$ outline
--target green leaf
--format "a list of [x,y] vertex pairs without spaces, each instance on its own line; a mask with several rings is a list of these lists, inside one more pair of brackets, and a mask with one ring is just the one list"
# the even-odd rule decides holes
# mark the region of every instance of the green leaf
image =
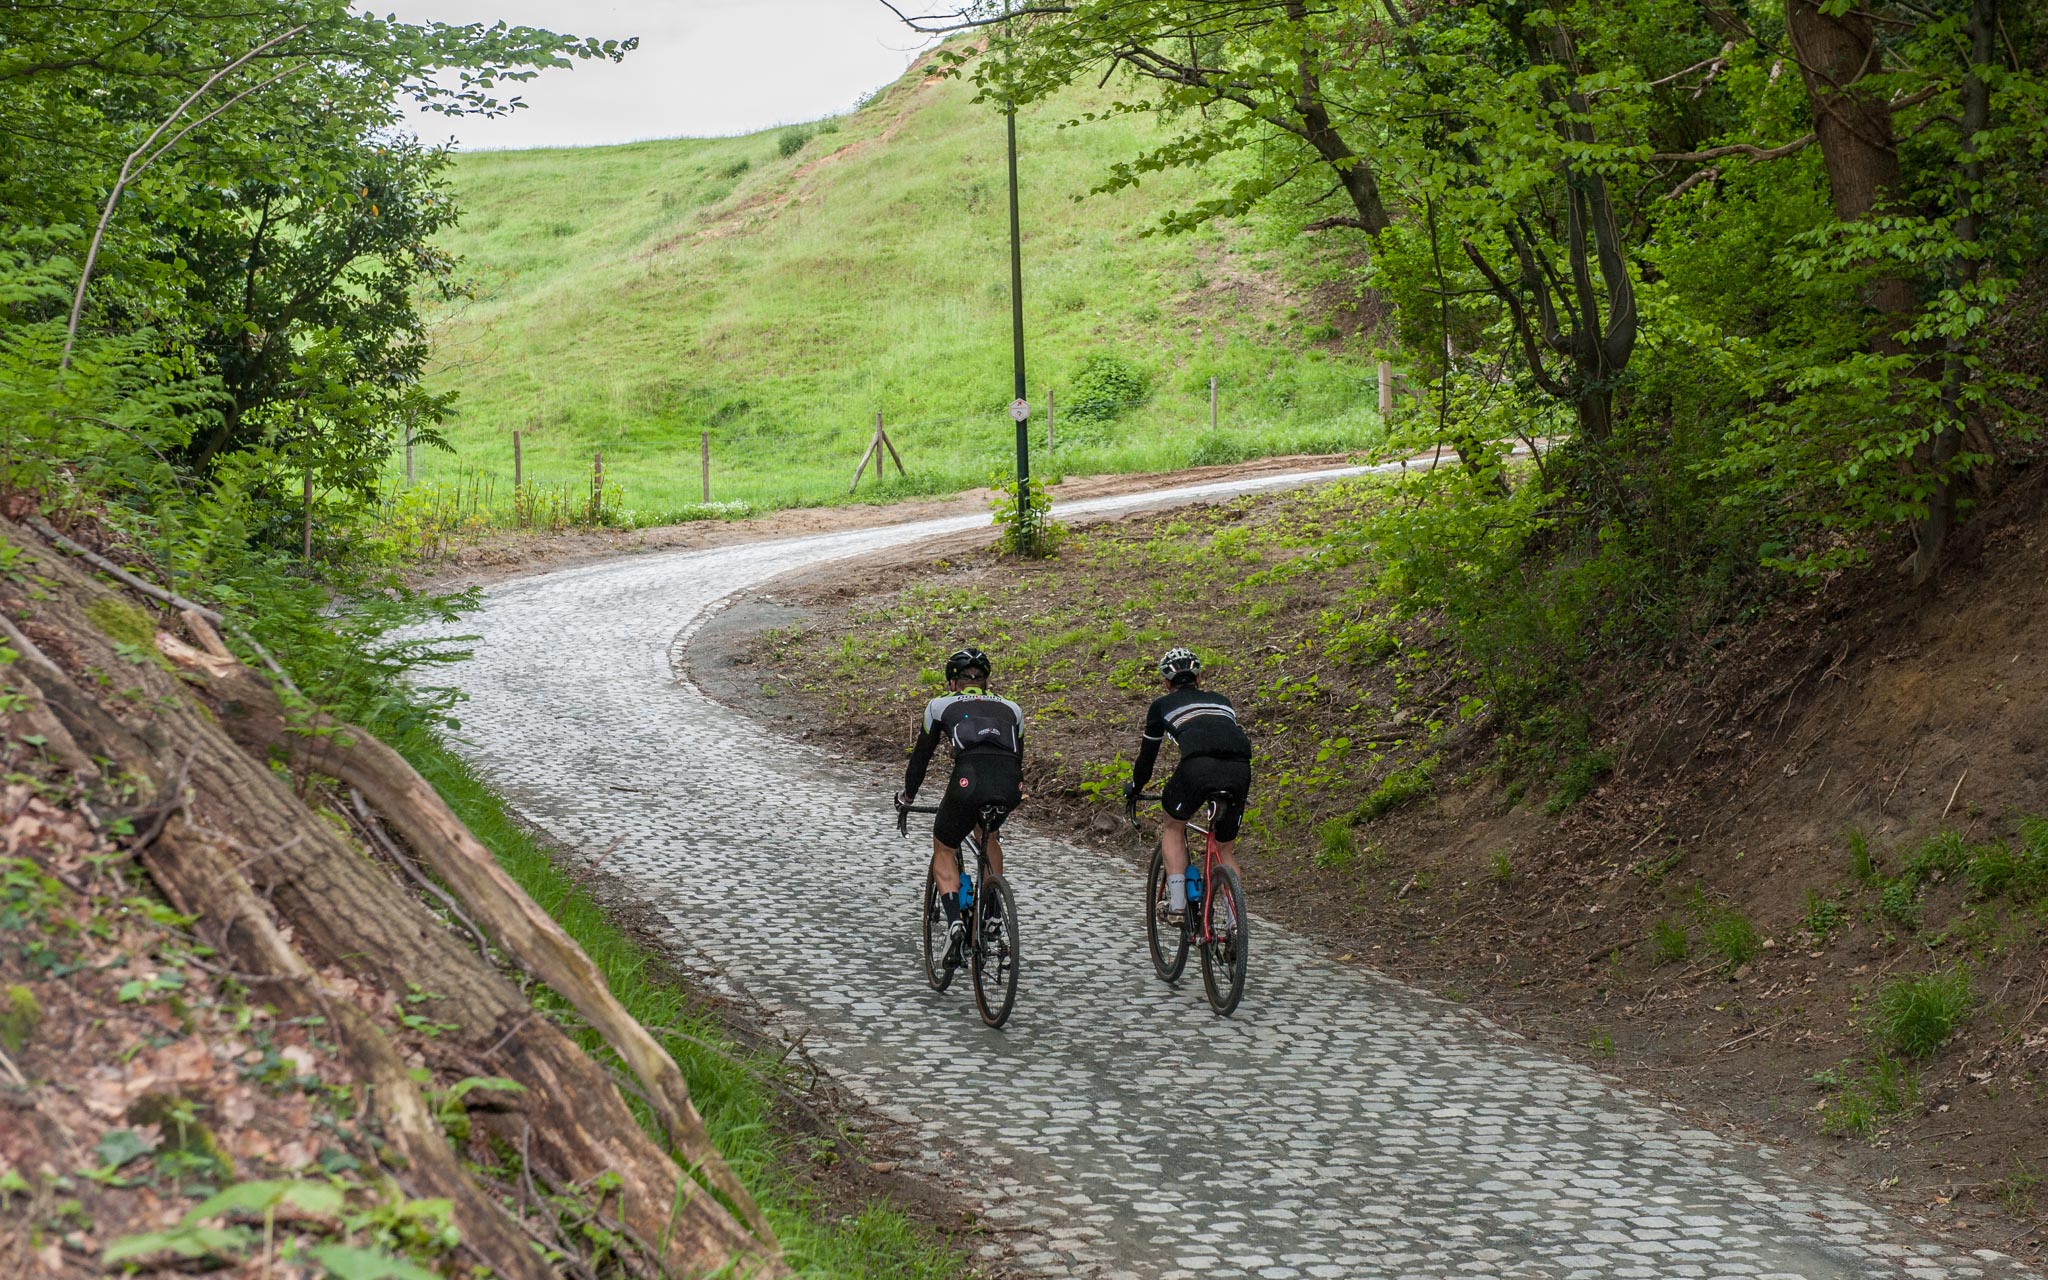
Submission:
[[413,1263],[396,1257],[382,1250],[337,1244],[316,1246],[307,1253],[322,1265],[332,1280],[440,1280],[437,1276]]
[[96,1146],[95,1150],[109,1170],[116,1170],[137,1158],[156,1150],[156,1144],[131,1129],[118,1129],[107,1132]]

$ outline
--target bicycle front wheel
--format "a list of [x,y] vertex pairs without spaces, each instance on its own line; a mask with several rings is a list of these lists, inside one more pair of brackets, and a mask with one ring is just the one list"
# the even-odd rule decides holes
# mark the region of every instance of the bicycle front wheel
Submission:
[[971,965],[976,1004],[984,1022],[991,1027],[1003,1027],[1014,1006],[1018,981],[1019,959],[1018,935],[1013,898],[1004,878],[990,876],[981,889],[975,911],[976,936]]
[[1220,866],[1215,869],[1208,905],[1208,939],[1202,946],[1202,966],[1205,990],[1210,1004],[1217,1015],[1226,1017],[1234,1011],[1242,996],[1248,968],[1249,929],[1241,883],[1236,873],[1228,867]]
[[935,875],[928,866],[922,901],[921,931],[923,964],[928,983],[934,991],[944,991],[949,985],[956,969],[943,963],[949,942],[947,926]]
[[1177,981],[1184,969],[1189,946],[1186,927],[1167,924],[1162,917],[1169,904],[1169,893],[1163,850],[1155,848],[1148,875],[1144,906],[1148,944],[1152,962],[1159,977],[1170,983]]

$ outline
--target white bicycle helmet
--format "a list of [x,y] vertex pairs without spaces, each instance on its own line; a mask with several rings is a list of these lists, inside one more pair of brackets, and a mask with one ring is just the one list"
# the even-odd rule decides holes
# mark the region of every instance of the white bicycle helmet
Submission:
[[1161,678],[1170,684],[1178,685],[1198,676],[1202,669],[1202,662],[1192,650],[1184,647],[1175,647],[1166,652],[1159,661],[1157,669]]

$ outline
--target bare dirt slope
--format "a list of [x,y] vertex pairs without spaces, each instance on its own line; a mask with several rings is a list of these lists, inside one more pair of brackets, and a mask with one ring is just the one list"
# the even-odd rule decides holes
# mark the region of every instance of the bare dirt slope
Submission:
[[[1134,673],[1165,635],[1229,657],[1219,675],[1262,743],[1261,813],[1246,848],[1254,907],[1323,936],[1334,953],[1429,986],[1726,1123],[1786,1144],[1960,1235],[1992,1247],[2039,1253],[2048,1173],[2048,828],[2026,822],[2048,799],[2048,581],[2037,571],[2048,527],[2037,499],[2022,505],[1926,599],[1905,601],[1877,575],[1791,601],[1748,629],[1712,637],[1682,666],[1584,672],[1580,700],[1603,729],[1584,758],[1611,765],[1585,799],[1549,812],[1565,781],[1503,775],[1485,732],[1455,727],[1428,740],[1440,762],[1423,798],[1376,816],[1390,779],[1425,750],[1413,743],[1431,705],[1455,706],[1461,691],[1450,674],[1330,657],[1315,637],[1356,576],[1321,569],[1309,589],[1270,569],[1300,554],[1301,528],[1326,518],[1295,494],[1104,525],[1054,563],[1017,566],[978,552],[829,569],[778,583],[701,635],[692,662],[708,688],[764,716],[825,713],[844,749],[886,761],[900,759],[931,659],[962,636],[991,642],[1002,688],[1034,713],[1030,784],[1035,815],[1131,855],[1143,852],[1096,790],[1129,754],[1147,690]],[[1897,1038],[1925,1009],[1899,1003],[1904,979],[1963,993],[1954,1036],[1921,1051]],[[1338,735],[1388,748],[1347,768],[1326,763]],[[1191,590],[1157,557],[1161,548],[1194,564]],[[1244,584],[1228,592],[1199,587],[1228,572]]]

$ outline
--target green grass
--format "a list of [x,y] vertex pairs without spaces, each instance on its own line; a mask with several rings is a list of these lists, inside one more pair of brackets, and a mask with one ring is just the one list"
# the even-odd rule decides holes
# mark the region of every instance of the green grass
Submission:
[[[430,385],[462,395],[447,433],[457,453],[417,452],[420,479],[447,484],[486,472],[509,503],[512,430],[522,431],[528,482],[587,487],[593,450],[641,524],[699,498],[698,432],[711,433],[714,497],[763,508],[841,500],[880,411],[910,473],[863,485],[863,495],[887,498],[976,487],[1013,459],[1006,202],[1001,121],[958,82],[925,83],[915,71],[856,113],[814,126],[732,138],[667,140],[597,148],[476,153],[458,158],[452,182],[466,214],[443,244],[463,259],[476,296],[432,310],[437,355]],[[1133,193],[1074,201],[1155,129],[1144,117],[1058,127],[1108,98],[1082,89],[1020,114],[1026,322],[1035,447],[1043,454],[1045,390],[1069,401],[1084,361],[1105,351],[1119,354],[1150,379],[1150,397],[1108,422],[1062,421],[1058,453],[1035,464],[1051,474],[1159,469],[1272,454],[1361,448],[1379,439],[1373,366],[1355,344],[1327,336],[1327,314],[1284,282],[1326,249],[1312,240],[1267,247],[1228,229],[1170,238],[1139,235],[1155,216],[1208,190],[1201,174],[1158,174]],[[1208,383],[1219,379],[1222,423],[1210,431]]]
[[1870,1026],[1877,1040],[1889,1051],[1912,1060],[1933,1056],[1971,1012],[1975,1004],[1968,973],[1960,967],[1945,971],[1894,980],[1879,991]]
[[[774,1069],[769,1061],[745,1061],[714,1024],[692,1008],[687,992],[667,978],[656,956],[616,927],[598,903],[553,862],[548,852],[459,758],[435,742],[416,736],[397,745],[523,888],[556,918],[599,967],[619,1001],[660,1040],[681,1067],[715,1144],[761,1203],[784,1247],[788,1262],[801,1276],[835,1280],[940,1280],[967,1274],[966,1263],[894,1210],[878,1203],[856,1214],[829,1220],[787,1173],[787,1142],[775,1130],[772,1089],[761,1077]],[[600,1050],[599,1039],[586,1031],[579,1036],[586,1049]]]
[[1427,759],[1415,765],[1393,771],[1360,803],[1354,814],[1354,821],[1373,821],[1431,793],[1433,789],[1434,759]]
[[1867,1064],[1848,1063],[1842,1068],[1816,1074],[1816,1083],[1839,1092],[1825,1100],[1821,1113],[1821,1128],[1828,1134],[1869,1138],[1876,1136],[1885,1122],[1905,1113],[1918,1103],[1918,1081],[1910,1065],[1893,1056],[1881,1053]]
[[1348,818],[1336,817],[1327,820],[1317,827],[1319,846],[1314,856],[1315,865],[1327,869],[1346,869],[1356,861],[1357,851],[1355,837]]
[[1655,922],[1652,927],[1651,940],[1653,953],[1659,965],[1682,962],[1688,955],[1690,948],[1690,935],[1685,925],[1676,919],[1666,918]]

